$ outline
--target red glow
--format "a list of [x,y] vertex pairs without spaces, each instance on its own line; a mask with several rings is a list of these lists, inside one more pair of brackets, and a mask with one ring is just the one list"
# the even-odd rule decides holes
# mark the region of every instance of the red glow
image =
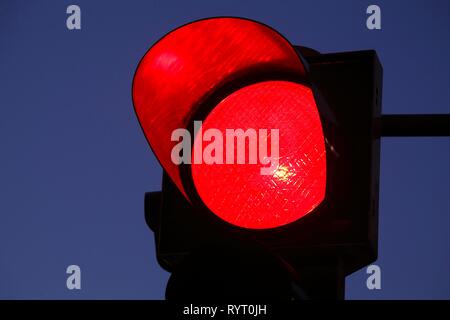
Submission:
[[301,76],[305,74],[303,65],[292,46],[277,32],[266,26],[253,21],[235,18],[215,18],[194,22],[177,29],[168,34],[153,46],[145,55],[138,67],[133,84],[133,100],[136,112],[145,134],[155,154],[165,170],[181,191],[185,194],[181,181],[179,169],[171,160],[170,156],[172,148],[177,143],[171,141],[171,134],[174,129],[187,127],[191,117],[204,97],[213,92],[220,85],[233,80],[237,73],[251,75],[256,69],[269,71],[291,71]]
[[[195,185],[202,200],[217,216],[230,223],[241,227],[259,229],[279,227],[299,219],[312,211],[324,199],[326,182],[326,161],[324,139],[320,119],[311,89],[299,84],[283,81],[267,81],[245,87],[233,93],[218,104],[203,122],[203,132],[211,128],[219,129],[225,137],[225,129],[279,129],[279,164],[272,175],[260,175],[261,164],[192,164],[192,174]],[[198,135],[195,140],[201,139]]]

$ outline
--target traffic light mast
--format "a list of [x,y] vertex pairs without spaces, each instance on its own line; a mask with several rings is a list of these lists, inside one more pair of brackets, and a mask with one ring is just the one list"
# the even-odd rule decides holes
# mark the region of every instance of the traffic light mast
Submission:
[[407,137],[420,136],[424,137],[437,136],[450,136],[450,114],[411,114],[407,115],[397,114],[395,115],[382,115],[381,123],[382,127],[381,132],[383,137]]
[[[228,301],[241,298],[272,300],[344,299],[345,277],[375,261],[378,255],[378,214],[380,142],[382,136],[427,136],[450,135],[449,115],[382,115],[382,66],[374,50],[323,54],[311,49],[293,46],[272,28],[251,20],[224,17],[200,20],[178,28],[161,39],[147,52],[139,64],[133,82],[133,103],[144,134],[163,168],[162,191],[145,194],[145,214],[147,223],[155,235],[156,253],[159,264],[172,274],[167,286],[166,298],[172,300],[203,300]],[[195,159],[199,134],[195,124],[199,122],[221,134],[229,128],[255,128],[259,130],[276,129],[271,135],[279,135],[279,158],[267,176],[260,174],[260,165],[236,163],[186,163],[173,160],[173,151],[180,133],[194,134],[180,158]]]

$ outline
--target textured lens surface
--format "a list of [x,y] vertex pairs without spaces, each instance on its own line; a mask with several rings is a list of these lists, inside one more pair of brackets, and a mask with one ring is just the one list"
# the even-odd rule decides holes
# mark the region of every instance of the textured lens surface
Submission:
[[[267,81],[245,87],[233,93],[220,102],[206,118],[202,127],[203,134],[209,129],[219,129],[223,137],[223,164],[192,164],[192,177],[199,196],[212,212],[222,219],[234,225],[247,228],[260,229],[279,227],[294,221],[308,214],[324,200],[326,185],[326,156],[323,132],[318,112],[311,89],[300,84],[284,81]],[[279,156],[278,163],[268,175],[261,175],[261,168],[270,166],[261,164],[259,155],[257,164],[249,164],[249,140],[246,140],[245,149],[246,160],[244,164],[237,164],[238,143],[234,142],[234,164],[226,164],[226,152],[230,152],[226,144],[226,129],[253,129],[257,132],[261,129],[279,129]],[[258,141],[258,152],[260,142],[269,146],[269,157],[271,146],[269,135],[265,141]],[[203,151],[214,141],[202,142]],[[202,138],[199,134],[194,138],[197,147]]]

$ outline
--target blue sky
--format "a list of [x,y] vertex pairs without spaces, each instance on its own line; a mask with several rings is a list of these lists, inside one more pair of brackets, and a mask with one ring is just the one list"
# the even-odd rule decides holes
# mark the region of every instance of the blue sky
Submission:
[[[370,31],[365,26],[368,1],[167,1],[39,1],[7,0],[0,3],[0,298],[59,299],[97,298],[158,299],[163,297],[168,274],[158,266],[155,257],[153,236],[143,220],[143,193],[160,189],[161,169],[146,143],[134,114],[131,99],[131,82],[137,62],[152,44],[171,29],[195,19],[220,15],[242,16],[255,19],[276,28],[294,44],[312,47],[322,52],[331,52],[376,49],[384,68],[383,113],[450,113],[450,81],[450,3],[446,1],[375,1],[382,11],[382,30]],[[352,299],[450,299],[450,205],[448,201],[450,174],[450,138],[387,138],[382,141],[381,170],[379,258],[377,262],[382,271],[382,290],[370,291],[365,287],[366,273],[362,270],[348,277],[346,296]],[[66,266],[76,264],[82,268],[82,291],[69,291],[66,287]],[[82,14],[82,30],[70,31],[66,28],[66,7],[71,4],[79,4]]]

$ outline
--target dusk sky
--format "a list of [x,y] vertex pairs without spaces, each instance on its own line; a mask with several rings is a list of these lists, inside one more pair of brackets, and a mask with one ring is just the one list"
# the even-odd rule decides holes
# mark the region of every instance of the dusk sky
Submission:
[[[384,69],[382,113],[450,113],[450,2],[445,0],[381,1],[311,1],[235,1],[130,1],[0,0],[0,299],[162,299],[169,274],[157,264],[153,235],[144,221],[143,202],[144,192],[160,190],[162,169],[146,142],[134,112],[131,97],[131,84],[137,64],[150,46],[172,29],[196,19],[224,15],[251,18],[275,28],[293,44],[311,47],[323,53],[375,49]],[[382,290],[368,290],[366,269],[362,269],[347,278],[346,298],[351,299],[450,299],[450,137],[437,138],[383,138],[381,154],[379,257],[376,263],[381,268]],[[66,268],[74,263],[82,269],[82,290],[66,289]],[[66,8],[75,3],[81,8],[81,30],[68,30]],[[381,30],[368,30],[366,8],[374,3],[381,8]]]

